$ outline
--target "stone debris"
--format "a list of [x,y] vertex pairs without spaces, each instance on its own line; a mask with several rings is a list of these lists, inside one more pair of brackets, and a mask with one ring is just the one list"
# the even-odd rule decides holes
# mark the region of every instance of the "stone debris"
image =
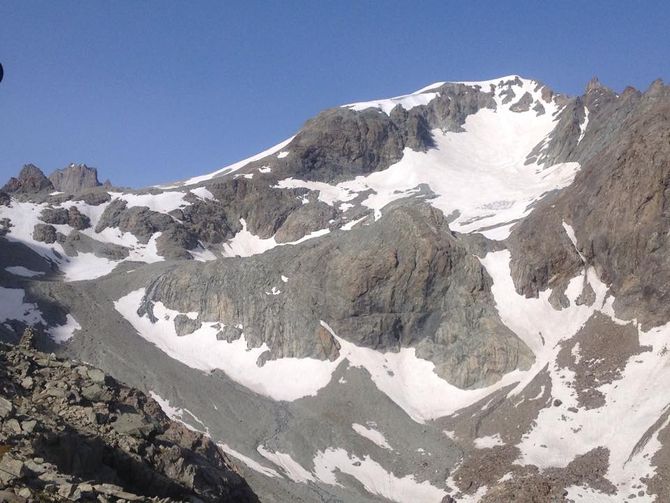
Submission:
[[135,389],[124,386],[98,369],[36,351],[33,347],[34,331],[28,327],[18,346],[0,345],[0,502],[56,501],[98,501],[102,502],[145,501],[217,501],[244,502],[259,501],[229,460],[210,439],[169,419],[154,400]]

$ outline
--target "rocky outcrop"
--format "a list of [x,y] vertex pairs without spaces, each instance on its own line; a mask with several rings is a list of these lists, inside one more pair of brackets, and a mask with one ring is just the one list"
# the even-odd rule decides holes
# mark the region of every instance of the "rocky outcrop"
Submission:
[[167,230],[173,223],[173,218],[166,214],[152,211],[145,207],[133,207],[127,208],[127,203],[121,199],[116,199],[109,204],[103,213],[95,229],[97,233],[101,232],[108,227],[115,227],[124,232],[130,232],[136,237],[140,243],[146,244],[154,233]]
[[57,238],[57,233],[56,229],[53,225],[47,224],[35,224],[33,232],[33,239],[37,241],[43,242],[47,244],[51,244],[56,242]]
[[581,156],[591,153],[585,161],[573,184],[553,198],[545,199],[525,220],[515,227],[508,241],[512,256],[512,272],[518,292],[533,297],[537,292],[575,275],[584,265],[562,227],[563,220],[574,228],[579,250],[588,264],[594,266],[600,278],[609,286],[616,299],[615,308],[621,317],[639,319],[645,328],[670,321],[670,262],[666,249],[670,235],[670,88],[657,83],[642,95],[632,92],[614,98],[597,86],[591,88],[601,94],[598,111],[592,114],[589,124],[590,134]]
[[[358,345],[385,351],[396,351],[403,347],[416,347],[418,356],[434,361],[437,373],[459,387],[477,387],[494,381],[511,369],[528,367],[533,359],[532,352],[499,320],[490,290],[491,280],[479,262],[450,231],[442,213],[422,203],[411,206],[400,206],[388,212],[376,224],[339,233],[336,246],[329,240],[311,240],[300,246],[281,247],[259,256],[242,259],[226,259],[223,265],[219,263],[183,265],[160,277],[150,286],[142,311],[152,316],[153,303],[159,301],[181,313],[198,312],[198,322],[220,322],[227,327],[243,325],[246,342],[255,348],[266,342],[271,351],[262,359],[293,356],[331,359],[337,354],[336,341],[322,330],[321,320],[326,321],[339,336]],[[229,340],[236,335],[223,331],[220,339]]]
[[57,225],[68,225],[77,230],[83,230],[90,227],[90,220],[88,216],[84,215],[74,206],[73,206],[68,209],[62,208],[45,208],[40,215],[40,220],[48,224]]
[[17,178],[12,177],[2,189],[5,193],[13,194],[17,193],[22,194],[31,194],[49,191],[54,189],[53,185],[50,181],[39,168],[31,164],[27,164],[21,170]]
[[258,500],[226,456],[206,437],[168,419],[155,401],[135,389],[126,387],[98,369],[33,350],[25,334],[19,347],[0,345],[0,484],[5,490],[0,496],[5,501],[108,501],[173,501],[196,500],[210,502],[250,502]]
[[84,164],[70,164],[68,167],[57,170],[50,175],[49,179],[56,190],[71,194],[79,192],[83,189],[98,187],[102,185],[98,179],[97,169],[89,167]]
[[120,245],[109,243],[103,243],[75,230],[71,232],[66,236],[60,233],[57,234],[57,240],[62,245],[65,252],[68,256],[76,256],[80,253],[91,253],[98,257],[105,258],[112,260],[121,260],[129,256],[129,249]]

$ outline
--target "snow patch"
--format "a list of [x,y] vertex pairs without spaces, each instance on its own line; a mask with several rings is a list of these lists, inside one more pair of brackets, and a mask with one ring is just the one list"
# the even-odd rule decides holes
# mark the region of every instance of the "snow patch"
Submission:
[[281,468],[292,481],[299,483],[314,482],[315,480],[314,476],[293,459],[289,454],[278,452],[271,452],[262,445],[258,445],[257,450],[262,456]]
[[480,437],[474,439],[474,443],[476,448],[481,449],[492,448],[496,446],[504,445],[503,441],[499,434],[495,434],[495,435]]
[[314,473],[319,480],[327,484],[340,486],[336,475],[338,471],[351,476],[358,480],[369,493],[380,496],[399,503],[431,502],[440,503],[446,494],[445,491],[432,485],[427,481],[418,483],[413,475],[397,477],[367,455],[362,458],[347,453],[343,448],[330,448],[324,451],[318,451],[314,460]]
[[55,326],[48,329],[47,332],[51,339],[60,344],[70,340],[74,336],[74,332],[82,328],[76,320],[71,314],[66,314],[66,324],[59,326]]
[[283,478],[278,472],[259,463],[235,450],[226,444],[222,443],[216,444],[227,454],[243,462],[249,468],[261,474],[271,478]]
[[589,112],[588,108],[584,105],[584,118],[582,122],[580,124],[580,135],[578,140],[578,144],[581,142],[586,132],[589,120]]
[[215,199],[212,193],[205,187],[199,187],[190,190],[191,193],[204,200],[213,200]]
[[387,99],[364,102],[354,103],[342,106],[342,108],[348,108],[354,111],[361,111],[372,108],[378,109],[384,113],[389,115],[396,106],[400,106],[407,111],[418,106],[426,105],[439,95],[439,93],[418,92],[410,94]]
[[389,443],[386,440],[383,434],[375,429],[371,427],[367,427],[357,423],[352,424],[352,428],[355,432],[371,441],[380,447],[390,450],[393,450]]
[[292,137],[260,153],[235,163],[227,166],[208,174],[194,177],[171,185],[159,186],[157,188],[169,189],[191,185],[194,185],[211,179],[223,174],[231,173],[243,168],[250,163],[256,161],[280,151],[290,143],[295,138]]
[[[314,396],[322,388],[327,385],[340,360],[332,362],[308,358],[283,358],[267,361],[261,368],[256,363],[261,354],[270,349],[265,344],[256,348],[248,348],[244,334],[237,340],[230,342],[217,340],[216,335],[219,330],[216,323],[204,323],[198,330],[187,336],[179,337],[176,333],[173,321],[179,312],[169,309],[159,302],[154,304],[154,314],[158,320],[154,323],[146,316],[138,316],[137,311],[145,295],[145,289],[139,289],[114,302],[115,309],[128,320],[142,337],[155,345],[169,356],[191,367],[207,372],[217,369],[224,371],[231,379],[262,395],[278,400],[292,401],[305,396]],[[299,379],[295,377],[309,375],[310,379]]]
[[227,242],[223,244],[223,250],[222,255],[225,257],[248,257],[254,255],[261,254],[278,246],[282,246],[299,244],[313,238],[322,236],[331,232],[328,228],[315,231],[295,241],[278,244],[274,236],[266,239],[261,238],[253,234],[247,230],[247,225],[245,219],[239,219],[243,229]]

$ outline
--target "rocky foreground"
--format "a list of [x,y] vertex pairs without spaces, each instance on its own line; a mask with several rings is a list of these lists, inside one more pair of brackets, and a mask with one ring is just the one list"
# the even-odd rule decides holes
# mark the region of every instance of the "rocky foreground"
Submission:
[[18,346],[0,345],[0,501],[16,502],[33,501],[222,501],[246,502],[258,500],[226,456],[205,436],[169,419],[154,400],[137,390],[123,385],[96,368],[36,351],[32,345],[32,331],[28,329]]

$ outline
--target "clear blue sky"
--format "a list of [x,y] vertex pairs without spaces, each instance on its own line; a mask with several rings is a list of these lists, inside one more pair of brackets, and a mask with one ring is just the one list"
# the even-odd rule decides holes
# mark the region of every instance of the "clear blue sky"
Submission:
[[439,80],[478,80],[515,73],[539,79],[561,92],[579,95],[593,74],[618,91],[629,84],[644,90],[655,77],[670,81],[670,8],[667,1],[559,1],[555,2],[338,0],[284,1],[95,1],[38,1],[0,0],[0,60],[5,68],[5,78],[0,85],[0,184],[27,162],[35,163],[48,173],[71,162],[86,162],[118,185],[138,187],[206,173],[264,149],[294,134],[308,118],[325,108],[351,102],[402,94]]

